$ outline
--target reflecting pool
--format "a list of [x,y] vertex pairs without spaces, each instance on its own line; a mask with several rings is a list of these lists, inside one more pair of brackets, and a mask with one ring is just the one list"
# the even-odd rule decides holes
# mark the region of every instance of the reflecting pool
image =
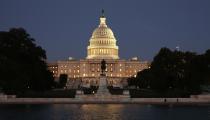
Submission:
[[32,105],[0,105],[0,120],[210,120],[210,105],[203,105],[197,106],[199,105],[189,106],[179,106],[157,105],[151,105],[129,104],[34,104]]

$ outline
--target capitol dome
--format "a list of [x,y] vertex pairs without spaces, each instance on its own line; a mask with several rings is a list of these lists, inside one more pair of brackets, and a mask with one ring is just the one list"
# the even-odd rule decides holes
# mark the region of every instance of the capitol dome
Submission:
[[87,59],[119,59],[118,52],[118,46],[116,44],[116,40],[114,34],[110,28],[106,25],[106,17],[105,19],[104,14],[102,10],[102,16],[100,18],[100,23],[99,25],[93,32],[89,42],[90,43],[88,47],[87,48]]
[[95,29],[93,33],[91,38],[114,38],[114,35],[111,29],[107,27],[99,27]]

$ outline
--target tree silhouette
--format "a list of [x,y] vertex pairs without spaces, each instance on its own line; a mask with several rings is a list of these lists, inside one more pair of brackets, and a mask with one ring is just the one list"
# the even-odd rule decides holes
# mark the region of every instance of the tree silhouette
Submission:
[[59,84],[61,88],[65,87],[67,82],[68,76],[67,74],[60,74],[59,79]]
[[197,94],[201,92],[201,85],[209,85],[210,83],[210,50],[207,50],[205,54],[196,55],[198,54],[192,52],[172,51],[170,49],[166,48],[161,48],[157,55],[154,58],[149,69],[144,70],[138,73],[136,78],[130,78],[128,79],[129,85],[135,85],[140,87],[141,88],[148,88],[148,87],[154,90],[159,92],[176,91],[181,91],[187,93],[193,94]]
[[45,50],[35,44],[35,40],[32,38],[30,36],[23,28],[13,28],[6,32],[0,32],[0,77],[1,75],[0,83],[0,87],[6,92],[18,92],[22,91],[22,92],[28,89],[37,90],[46,90],[51,88],[53,84],[53,79],[52,74],[48,69],[47,71],[46,59],[46,55]]

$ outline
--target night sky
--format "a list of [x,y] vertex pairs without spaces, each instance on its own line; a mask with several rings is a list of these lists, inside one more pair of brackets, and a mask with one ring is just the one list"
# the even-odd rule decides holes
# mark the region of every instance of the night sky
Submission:
[[47,52],[48,60],[51,61],[62,60],[66,59],[70,56],[79,59],[84,59],[86,56],[86,49],[93,30],[99,25],[99,17],[103,8],[104,8],[108,26],[112,29],[115,34],[119,48],[120,58],[126,59],[137,56],[142,60],[147,60],[151,61],[161,47],[167,47],[173,49],[175,49],[178,45],[182,51],[193,51],[198,53],[202,53],[206,50],[210,48],[210,0],[0,0],[0,31],[6,31],[13,27],[24,27],[32,37],[36,39],[36,43],[44,48]]

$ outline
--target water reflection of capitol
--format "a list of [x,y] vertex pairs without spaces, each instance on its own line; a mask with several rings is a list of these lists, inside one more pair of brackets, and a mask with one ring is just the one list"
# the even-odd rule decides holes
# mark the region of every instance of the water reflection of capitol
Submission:
[[91,37],[89,41],[89,45],[87,48],[87,55],[86,59],[76,60],[72,58],[70,58],[67,60],[62,61],[58,61],[54,63],[49,63],[49,68],[53,73],[55,78],[57,78],[62,74],[67,74],[69,78],[69,84],[71,81],[77,81],[73,84],[80,84],[78,81],[80,81],[84,85],[93,85],[98,84],[98,77],[100,76],[101,72],[101,66],[100,64],[102,59],[105,59],[107,64],[106,71],[106,75],[108,80],[108,84],[117,85],[118,83],[122,83],[126,82],[126,77],[136,76],[137,72],[142,70],[148,68],[149,65],[147,61],[141,61],[136,57],[133,58],[128,60],[120,59],[118,53],[118,47],[116,44],[117,41],[112,30],[108,27],[106,23],[106,19],[103,13],[101,14],[99,26],[94,30]]

